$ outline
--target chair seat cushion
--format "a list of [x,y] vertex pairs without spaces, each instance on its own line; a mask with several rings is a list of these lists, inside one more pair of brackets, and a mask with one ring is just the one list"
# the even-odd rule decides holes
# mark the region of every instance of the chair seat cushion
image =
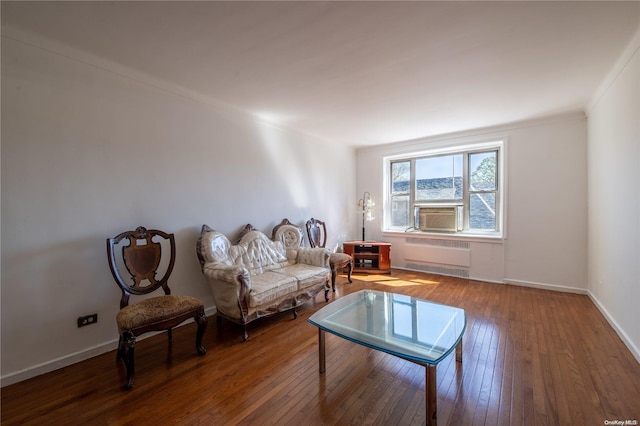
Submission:
[[329,259],[330,265],[335,266],[344,266],[349,263],[352,259],[353,258],[349,255],[344,253],[331,253]]
[[150,298],[127,306],[119,311],[116,317],[117,325],[120,330],[132,330],[168,320],[200,309],[204,309],[203,303],[196,298],[190,296],[174,295],[167,295]]

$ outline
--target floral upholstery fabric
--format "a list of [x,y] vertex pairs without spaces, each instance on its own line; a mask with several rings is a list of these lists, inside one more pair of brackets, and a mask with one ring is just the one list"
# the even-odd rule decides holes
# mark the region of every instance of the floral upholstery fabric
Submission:
[[331,266],[343,266],[347,264],[348,262],[352,261],[352,257],[350,255],[343,253],[331,253],[329,257],[329,261]]
[[128,330],[132,330],[179,316],[200,308],[204,309],[203,303],[196,298],[189,296],[182,296],[166,295],[151,298],[126,306],[119,311],[116,317],[117,324],[120,331]]

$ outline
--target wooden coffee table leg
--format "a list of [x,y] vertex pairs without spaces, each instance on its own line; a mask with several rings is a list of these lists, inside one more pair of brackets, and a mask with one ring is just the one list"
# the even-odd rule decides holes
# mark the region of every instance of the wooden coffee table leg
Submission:
[[325,346],[325,334],[323,330],[319,328],[319,332],[318,336],[319,340],[319,371],[320,373],[324,373],[326,369]]
[[426,381],[425,385],[426,403],[426,426],[437,426],[437,394],[436,371],[436,365],[425,365],[426,373]]

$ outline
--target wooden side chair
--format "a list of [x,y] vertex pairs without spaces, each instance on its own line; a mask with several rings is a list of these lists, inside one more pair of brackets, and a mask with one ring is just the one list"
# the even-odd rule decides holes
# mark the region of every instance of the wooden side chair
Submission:
[[[109,265],[113,276],[122,293],[119,312],[116,317],[119,334],[119,341],[116,359],[122,359],[126,368],[127,377],[125,386],[126,390],[133,386],[134,378],[134,350],[137,336],[152,331],[167,331],[169,342],[172,338],[172,328],[193,317],[197,325],[196,340],[196,349],[199,355],[204,355],[207,351],[202,345],[202,339],[207,326],[207,320],[202,302],[195,297],[171,295],[168,280],[174,266],[176,249],[174,235],[157,230],[149,230],[139,226],[135,231],[127,231],[106,240]],[[149,298],[129,305],[130,294],[145,295],[153,292],[161,287],[165,295]],[[162,240],[169,243],[170,250],[168,261],[162,258]],[[168,266],[160,279],[156,276],[161,270],[161,261]],[[131,278],[125,280],[121,273],[125,267]]]
[[[312,218],[306,222],[306,229],[309,242],[312,248],[315,247],[320,247],[325,248],[327,238],[326,231],[326,226],[325,222]],[[335,282],[337,270],[340,269],[348,268],[348,282],[352,283],[351,275],[353,267],[353,260],[350,255],[343,253],[338,253],[332,252],[329,257],[329,261],[331,272],[331,278],[332,288],[335,293]]]

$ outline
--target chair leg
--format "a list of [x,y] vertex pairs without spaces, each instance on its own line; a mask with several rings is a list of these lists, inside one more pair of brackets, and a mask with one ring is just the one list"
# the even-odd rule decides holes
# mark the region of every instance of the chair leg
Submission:
[[171,328],[167,329],[167,331],[168,340],[171,344],[172,340],[172,329]]
[[331,269],[331,283],[333,292],[337,291],[336,290],[335,284],[337,271],[337,266],[333,265]]
[[136,338],[134,334],[128,331],[126,331],[120,335],[120,341],[122,345],[122,350],[119,349],[120,356],[118,357],[122,358],[126,368],[127,380],[125,385],[125,389],[129,389],[133,386],[134,380],[134,351],[136,342]]
[[348,282],[351,283],[352,283],[352,279],[351,276],[353,268],[353,262],[351,261],[349,261],[347,265],[348,269]]
[[245,323],[243,333],[242,339],[244,343],[245,342],[248,340],[248,333],[247,326]]
[[199,355],[203,355],[206,353],[206,349],[202,345],[202,340],[205,333],[207,327],[208,321],[203,309],[198,311],[198,312],[194,319],[197,325],[196,340],[196,349]]
[[124,340],[122,334],[119,335],[119,340],[118,347],[116,355],[116,360],[119,360],[123,358],[124,354]]
[[293,309],[292,310],[293,314],[293,318],[296,319],[297,319],[297,315],[298,317],[297,312],[295,308]]

